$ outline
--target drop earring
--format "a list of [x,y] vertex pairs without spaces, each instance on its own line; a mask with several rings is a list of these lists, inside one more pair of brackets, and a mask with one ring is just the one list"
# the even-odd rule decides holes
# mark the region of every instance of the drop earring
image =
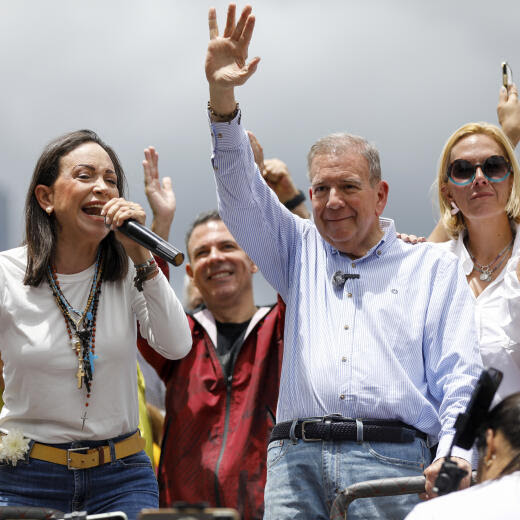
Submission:
[[454,201],[451,201],[451,205],[452,207],[451,211],[451,215],[456,215],[460,210]]

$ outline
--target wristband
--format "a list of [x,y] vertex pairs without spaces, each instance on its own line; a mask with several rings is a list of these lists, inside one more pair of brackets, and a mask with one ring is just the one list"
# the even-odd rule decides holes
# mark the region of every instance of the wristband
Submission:
[[295,208],[300,204],[305,201],[306,197],[303,191],[299,190],[298,194],[297,195],[283,203],[286,208],[290,210],[292,210]]
[[237,101],[234,111],[230,113],[226,114],[220,114],[215,112],[211,106],[210,101],[208,101],[207,109],[211,115],[219,120],[215,122],[229,122],[233,120],[237,115],[239,111],[239,104]]

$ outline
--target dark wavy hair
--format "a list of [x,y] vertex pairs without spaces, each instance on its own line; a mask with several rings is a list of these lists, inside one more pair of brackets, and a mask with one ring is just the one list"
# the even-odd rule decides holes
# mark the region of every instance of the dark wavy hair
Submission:
[[509,463],[505,466],[500,475],[503,476],[514,472],[520,470],[520,391],[507,397],[492,409],[489,413],[487,419],[482,423],[477,442],[480,459],[484,457],[486,446],[486,430],[490,429],[501,432],[510,445],[513,456]]
[[[61,158],[83,144],[93,142],[102,147],[108,154],[113,164],[117,178],[117,186],[120,196],[124,198],[127,182],[120,162],[114,151],[94,132],[90,130],[77,130],[63,135],[53,140],[46,146],[36,164],[26,198],[25,209],[25,238],[24,242],[27,246],[27,266],[24,281],[24,285],[37,286],[45,279],[47,266],[54,261],[57,237],[57,222],[53,214],[49,216],[40,206],[35,195],[35,189],[37,185],[52,186],[58,177]],[[126,276],[128,268],[128,257],[122,245],[115,237],[114,232],[110,231],[101,243],[104,260],[103,264],[103,279],[109,281],[120,280]]]

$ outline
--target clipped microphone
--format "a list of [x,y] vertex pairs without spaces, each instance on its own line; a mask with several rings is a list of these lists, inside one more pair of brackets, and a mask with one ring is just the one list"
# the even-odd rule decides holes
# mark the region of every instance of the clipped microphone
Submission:
[[337,270],[333,275],[332,280],[332,284],[333,284],[335,288],[341,288],[344,286],[347,279],[360,279],[360,274],[346,273],[340,270]]
[[175,266],[181,265],[184,260],[184,254],[168,242],[135,220],[133,219],[128,219],[116,230],[138,243],[156,255]]

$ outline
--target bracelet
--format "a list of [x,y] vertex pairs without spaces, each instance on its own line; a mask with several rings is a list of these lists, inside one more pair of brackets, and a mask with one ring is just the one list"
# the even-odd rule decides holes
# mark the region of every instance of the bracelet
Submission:
[[208,105],[207,106],[208,110],[211,115],[212,116],[219,119],[218,123],[219,122],[229,122],[233,120],[237,115],[239,111],[239,104],[237,101],[234,111],[230,113],[226,114],[220,114],[215,112],[211,106],[210,101],[208,101]]
[[154,258],[152,257],[145,262],[140,264],[134,264],[135,269],[138,270],[152,265],[156,265],[156,262]]
[[142,292],[143,288],[143,283],[152,277],[150,276],[158,273],[158,267],[156,262],[154,258],[150,258],[145,262],[134,266],[136,270],[136,274],[133,280],[134,284],[138,291]]
[[290,210],[292,210],[298,206],[300,204],[306,200],[306,197],[302,190],[299,190],[298,194],[292,198],[283,203],[286,208]]

